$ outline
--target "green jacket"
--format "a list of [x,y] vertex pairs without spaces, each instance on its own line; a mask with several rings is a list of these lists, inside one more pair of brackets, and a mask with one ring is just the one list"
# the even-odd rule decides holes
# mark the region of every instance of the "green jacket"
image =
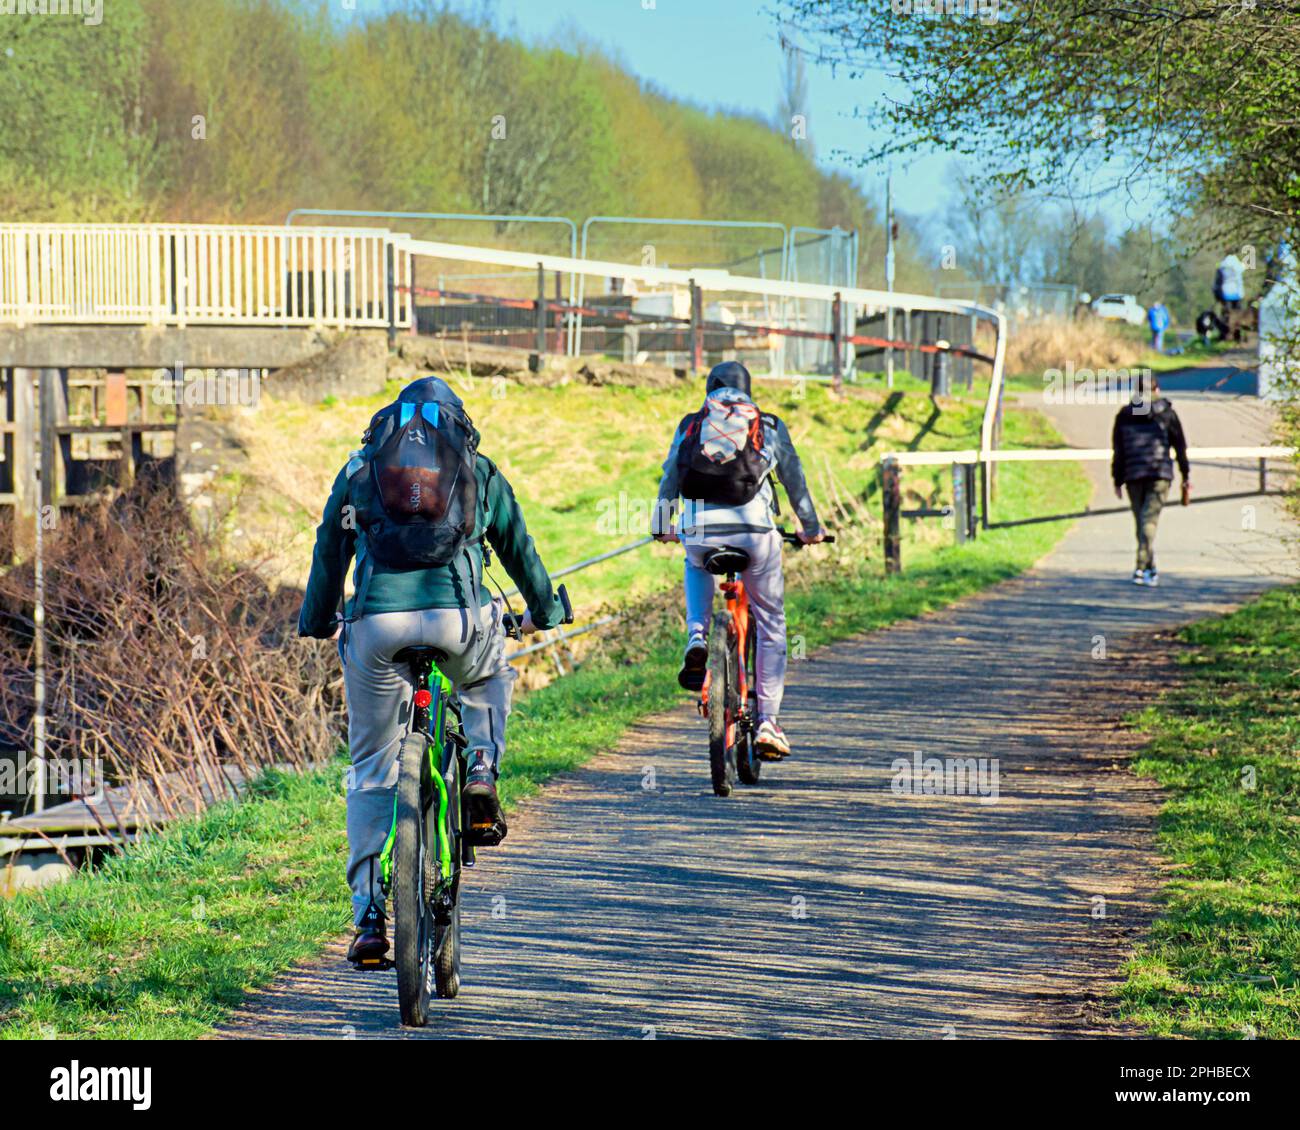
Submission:
[[[481,510],[473,539],[467,546],[482,605],[490,602],[490,595],[482,580],[483,555],[482,540],[486,540],[519,590],[538,628],[552,628],[560,623],[564,614],[509,482],[490,460],[479,454],[476,465]],[[364,533],[355,530],[349,520],[356,510],[350,499],[348,472],[357,466],[351,461],[336,477],[317,532],[309,579],[299,619],[299,635],[325,639],[333,635],[348,562],[355,556],[354,588],[359,584],[366,557]],[[469,606],[470,596],[451,567],[392,570],[375,561],[362,614],[441,608],[461,608]],[[353,617],[355,597],[344,612]]]

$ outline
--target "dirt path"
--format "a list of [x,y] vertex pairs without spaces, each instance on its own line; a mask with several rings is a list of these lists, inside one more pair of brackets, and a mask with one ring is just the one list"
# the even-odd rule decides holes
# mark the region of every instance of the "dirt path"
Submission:
[[[1272,582],[1279,513],[1258,499],[1254,530],[1242,530],[1242,499],[1168,513],[1158,546],[1165,585],[1154,591],[1131,586],[1131,519],[1124,513],[1085,519],[1035,572],[931,617],[839,644],[793,666],[785,720],[798,755],[728,801],[711,797],[701,723],[686,707],[638,727],[621,746],[531,801],[514,820],[510,838],[469,876],[463,920],[467,942],[461,999],[439,1005],[430,1028],[415,1034],[398,1028],[394,976],[354,974],[344,965],[341,944],[252,998],[223,1034],[240,1037],[615,1037],[734,1036],[903,1037],[1060,1036],[1112,1032],[1098,1003],[1146,917],[1159,870],[1151,849],[1156,795],[1127,772],[1122,759],[1135,743],[1115,723],[1145,700],[1162,674],[1150,658],[1154,632],[1240,602]],[[917,751],[928,757],[997,758],[999,795],[993,804],[974,796],[897,795],[891,764]],[[1263,442],[1265,421],[1256,405],[1218,393],[1177,400],[1195,443]],[[1091,447],[1109,427],[1110,409],[1054,409],[1071,442]],[[1245,489],[1241,474],[1207,466],[1193,475],[1202,494]]]

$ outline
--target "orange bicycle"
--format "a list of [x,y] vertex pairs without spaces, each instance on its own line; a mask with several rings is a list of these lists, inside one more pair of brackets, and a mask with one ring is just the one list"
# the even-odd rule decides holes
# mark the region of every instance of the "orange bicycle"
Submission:
[[[737,777],[745,784],[758,784],[763,759],[753,742],[758,725],[757,699],[752,676],[755,666],[756,637],[752,625],[747,594],[740,576],[751,564],[746,550],[721,545],[704,555],[703,566],[708,572],[724,578],[720,585],[726,605],[714,613],[709,632],[707,671],[699,705],[700,713],[708,719],[710,766],[714,794],[729,797]],[[782,529],[780,534],[786,543],[803,549],[803,541]],[[834,537],[829,535],[823,540],[833,543]]]

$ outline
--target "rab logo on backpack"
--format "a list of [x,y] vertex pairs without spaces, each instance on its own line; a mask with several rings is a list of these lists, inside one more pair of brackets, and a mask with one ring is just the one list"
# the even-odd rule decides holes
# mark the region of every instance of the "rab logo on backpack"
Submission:
[[683,498],[720,505],[744,506],[755,497],[770,469],[764,450],[762,414],[755,405],[741,394],[727,395],[731,390],[723,390],[708,397],[702,409],[689,419],[679,450],[680,491]]
[[398,403],[371,425],[372,440],[367,444],[368,472],[358,480],[357,516],[374,559],[390,568],[407,569],[446,565],[460,552],[474,531],[478,501],[478,487],[475,475],[476,438],[467,416],[445,405]]

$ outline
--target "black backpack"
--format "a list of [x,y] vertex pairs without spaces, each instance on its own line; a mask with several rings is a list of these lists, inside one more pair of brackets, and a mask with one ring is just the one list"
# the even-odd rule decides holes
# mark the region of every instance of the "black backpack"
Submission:
[[742,506],[753,500],[772,468],[764,452],[764,419],[758,408],[747,398],[718,395],[726,389],[711,394],[700,411],[685,419],[685,431],[678,449],[679,493],[684,499],[728,506]]
[[375,561],[391,569],[416,569],[451,565],[475,534],[479,504],[476,468],[478,435],[463,409],[440,402],[398,402],[377,413],[363,438],[362,468],[353,473],[351,498],[356,508],[357,527],[365,536],[368,551]]

